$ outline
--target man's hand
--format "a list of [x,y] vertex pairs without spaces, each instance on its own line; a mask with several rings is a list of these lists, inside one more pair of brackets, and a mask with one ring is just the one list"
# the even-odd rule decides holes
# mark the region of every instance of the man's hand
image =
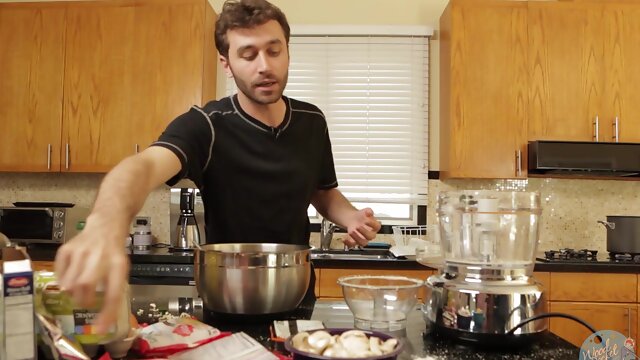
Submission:
[[90,307],[95,306],[95,294],[97,285],[101,285],[104,290],[104,297],[103,306],[96,322],[98,333],[106,333],[111,325],[116,321],[120,305],[125,292],[129,270],[129,263],[124,244],[126,232],[118,229],[123,227],[95,216],[89,216],[85,227],[80,234],[64,245],[57,252],[55,262],[55,270],[61,289],[70,293],[75,303],[82,307]]
[[353,247],[357,245],[364,246],[371,240],[373,240],[381,227],[381,223],[375,218],[373,210],[370,208],[365,208],[360,210],[355,211],[347,224],[348,237],[344,240],[344,244],[348,247]]

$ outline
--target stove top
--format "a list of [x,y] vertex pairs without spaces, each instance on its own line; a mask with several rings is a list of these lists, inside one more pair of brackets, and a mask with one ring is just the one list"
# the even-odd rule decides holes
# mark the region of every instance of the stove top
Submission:
[[186,251],[172,250],[169,246],[162,244],[158,244],[146,249],[132,248],[128,248],[127,251],[130,257],[132,264],[193,264],[194,260],[194,251]]
[[628,264],[640,263],[640,254],[616,253],[611,253],[611,252],[604,256],[601,254],[599,255],[597,250],[583,249],[578,250],[569,248],[564,248],[557,250],[552,250],[544,251],[544,257],[538,257],[536,260],[549,263],[630,263]]

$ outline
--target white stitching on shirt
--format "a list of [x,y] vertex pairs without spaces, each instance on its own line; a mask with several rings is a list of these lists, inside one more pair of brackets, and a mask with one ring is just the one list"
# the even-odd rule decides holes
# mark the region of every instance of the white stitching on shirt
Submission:
[[232,104],[234,108],[236,113],[245,121],[249,124],[260,130],[264,132],[269,132],[267,130],[255,124],[249,120],[240,112],[236,106],[235,102],[232,98]]
[[156,141],[149,146],[152,146],[158,144],[167,145],[172,147],[179,151],[179,152],[183,157],[186,165],[187,163],[188,165],[188,158],[185,152],[180,148],[176,145],[168,142],[160,141]]
[[309,110],[297,109],[293,109],[292,107],[292,111],[303,112],[311,113],[319,115],[324,119],[325,117],[323,113],[321,112]]
[[337,184],[337,181],[335,181],[329,184],[324,185],[320,185],[319,188],[327,188]]
[[208,114],[210,118],[213,114],[220,114],[224,116],[225,115],[236,113],[235,111],[225,111],[225,112],[214,110]]
[[209,126],[211,130],[211,135],[212,137],[209,150],[209,154],[206,162],[203,168],[202,172],[204,173],[207,169],[212,156],[212,150],[215,137],[215,134],[213,126],[210,117],[203,110],[196,106],[192,106],[192,108],[198,111],[202,114],[204,115],[208,122]]

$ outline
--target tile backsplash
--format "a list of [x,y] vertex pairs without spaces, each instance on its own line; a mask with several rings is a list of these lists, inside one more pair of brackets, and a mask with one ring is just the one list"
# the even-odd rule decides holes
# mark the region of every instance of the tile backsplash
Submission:
[[541,195],[542,209],[539,250],[557,249],[565,247],[579,249],[586,248],[606,252],[606,230],[603,225],[598,224],[596,220],[606,220],[607,215],[623,215],[640,216],[640,181],[532,178],[521,180],[430,180],[429,185],[428,223],[436,223],[435,210],[437,195],[440,191],[470,189],[528,191],[539,191]]
[[[105,174],[44,173],[0,173],[0,205],[9,205],[16,201],[49,201],[74,203],[78,206],[91,208],[95,199],[100,184]],[[169,243],[169,190],[168,186],[163,186],[150,194],[139,215],[151,217],[152,233],[156,237],[158,242]]]
[[[449,190],[475,189],[540,191],[543,209],[541,225],[539,250],[565,247],[584,248],[606,251],[606,229],[601,225],[597,224],[596,220],[605,220],[607,215],[640,215],[640,181],[587,180],[581,179],[550,179],[533,178],[520,180],[429,180],[428,223],[436,223],[435,206],[438,192]],[[80,206],[91,207],[104,174],[28,173],[2,173],[0,177],[0,205],[8,205],[15,201],[49,201],[72,202]],[[139,215],[151,217],[153,234],[157,237],[158,242],[169,243],[169,187],[163,186],[151,193]],[[319,242],[314,237],[312,243]],[[380,236],[386,240],[389,236]]]

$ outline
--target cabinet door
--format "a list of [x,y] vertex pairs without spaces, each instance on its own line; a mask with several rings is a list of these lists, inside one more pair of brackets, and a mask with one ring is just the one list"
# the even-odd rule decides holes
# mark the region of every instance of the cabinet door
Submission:
[[120,1],[84,3],[70,7],[67,22],[67,43],[63,132],[63,170],[81,172],[105,172],[124,158],[145,147],[159,136],[166,124],[178,115],[187,111],[191,105],[200,104],[202,96],[203,51],[205,2],[198,0],[177,1]]
[[64,43],[64,8],[59,6],[31,4],[0,4],[0,43],[3,50],[0,53],[0,67],[2,74],[0,87],[0,171],[35,171],[40,172],[61,170],[59,154],[62,114]]
[[[550,311],[569,314],[577,317],[585,321],[597,330],[614,330],[628,337],[637,339],[637,335],[638,309],[636,304],[615,303],[591,303],[569,302],[550,302]],[[590,334],[589,330],[577,322],[568,319],[558,318],[551,318],[550,323],[550,331],[570,342],[576,346],[580,347]]]
[[606,111],[607,117],[604,121],[604,125],[612,129],[612,136],[606,141],[635,142],[640,142],[640,68],[637,63],[640,55],[640,4],[636,2],[614,1],[605,5],[604,18],[604,56],[606,72],[605,76],[606,96]]
[[456,1],[451,3],[441,19],[441,173],[443,177],[480,178],[511,178],[525,176],[522,160],[519,164],[517,159],[526,159],[526,136],[528,96],[527,49],[527,2],[495,1]]
[[535,2],[529,2],[529,62],[530,86],[528,140],[558,140],[591,141],[595,140],[596,128],[595,121],[597,116],[598,141],[610,141],[611,127],[602,107],[604,67],[603,62],[604,48],[602,30],[602,13],[599,9],[601,5],[596,3],[566,2]]

